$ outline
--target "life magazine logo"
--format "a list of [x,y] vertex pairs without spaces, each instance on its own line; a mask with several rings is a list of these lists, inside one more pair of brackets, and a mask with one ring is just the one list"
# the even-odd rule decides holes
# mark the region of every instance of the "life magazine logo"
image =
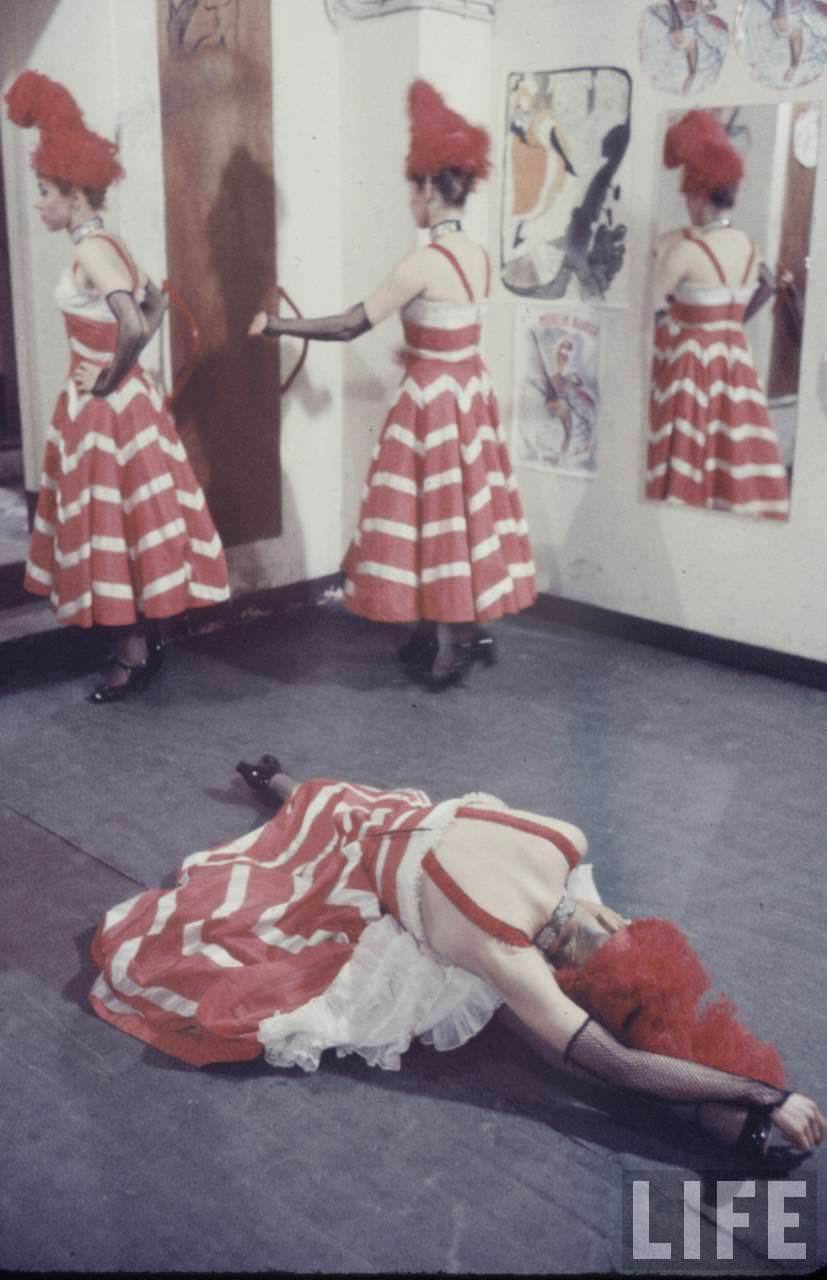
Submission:
[[816,1173],[797,1170],[785,1176],[757,1176],[743,1173],[699,1175],[663,1169],[623,1172],[622,1271],[634,1273],[716,1274],[797,1272],[811,1273],[818,1267],[818,1189]]

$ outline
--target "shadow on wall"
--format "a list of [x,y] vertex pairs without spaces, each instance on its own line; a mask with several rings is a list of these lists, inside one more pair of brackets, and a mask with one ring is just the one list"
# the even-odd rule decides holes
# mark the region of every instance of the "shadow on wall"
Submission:
[[15,5],[14,19],[9,19],[9,15],[4,15],[13,27],[13,34],[0,45],[0,74],[4,90],[6,77],[10,80],[30,65],[30,60],[41,36],[48,26],[56,11],[60,6],[62,0],[27,0],[24,5]]
[[[277,346],[252,342],[246,332],[255,311],[275,308],[277,197],[274,181],[270,7],[266,0],[251,0],[246,4],[169,6],[170,22],[159,31],[161,102],[169,273],[172,284],[190,308],[200,329],[201,353],[192,376],[175,403],[177,421],[225,545],[233,546],[281,534],[279,455],[280,396]],[[190,357],[191,338],[178,315],[172,317],[172,344],[176,368]]]
[[279,354],[277,345],[253,341],[246,335],[249,322],[276,285],[272,246],[275,242],[276,198],[271,176],[263,171],[244,147],[236,147],[224,169],[218,192],[206,219],[207,272],[221,313],[218,325],[211,315],[203,354],[174,405],[181,435],[198,474],[205,478],[210,507],[227,545],[280,535],[282,522],[278,479],[279,461]]

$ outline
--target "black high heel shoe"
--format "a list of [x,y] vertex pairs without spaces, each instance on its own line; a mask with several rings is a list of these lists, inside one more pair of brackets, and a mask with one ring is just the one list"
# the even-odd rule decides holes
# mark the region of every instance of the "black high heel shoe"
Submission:
[[107,704],[124,700],[132,693],[144,691],[161,666],[159,658],[154,665],[149,654],[140,664],[128,664],[116,658],[110,663],[128,672],[127,680],[119,684],[102,684],[89,695],[87,700],[96,705]]
[[160,670],[163,664],[164,656],[164,645],[160,642],[153,642],[148,645],[148,652],[146,661],[146,665],[150,678],[153,678]]
[[245,761],[241,761],[234,767],[251,789],[259,794],[268,792],[270,780],[277,774],[283,772],[282,767],[277,758],[269,754],[264,754],[254,765]]
[[489,667],[494,666],[498,659],[498,650],[495,638],[481,629],[479,634],[474,639],[459,647],[468,650],[470,661],[479,661]]
[[427,668],[433,663],[438,648],[437,641],[435,636],[415,632],[410,638],[397,649],[397,657],[403,665]]
[[454,657],[450,666],[445,670],[436,672],[432,669],[425,672],[424,677],[425,687],[432,692],[441,692],[448,688],[460,683],[472,665],[473,660],[468,652],[469,645],[465,644],[455,644],[454,649]]

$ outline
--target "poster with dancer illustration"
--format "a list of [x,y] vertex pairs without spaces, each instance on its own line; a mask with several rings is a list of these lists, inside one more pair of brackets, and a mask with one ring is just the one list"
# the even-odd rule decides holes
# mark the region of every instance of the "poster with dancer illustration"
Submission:
[[664,92],[690,96],[710,87],[717,81],[729,46],[730,34],[728,25],[718,13],[718,0],[659,0],[646,6],[641,17],[639,31],[639,50],[641,65],[654,87]]
[[766,85],[781,89],[795,88],[812,82],[822,75],[827,64],[827,3],[823,0],[741,0],[734,24],[735,45],[756,78]]
[[512,457],[516,465],[588,478],[596,471],[599,406],[599,316],[589,308],[557,307],[528,302],[518,310],[515,320],[513,427]]
[[615,67],[597,66],[550,71],[516,72],[508,76],[501,239],[501,274],[504,285],[513,293],[528,297],[626,303],[626,227],[621,169],[629,143],[632,82],[628,72]]

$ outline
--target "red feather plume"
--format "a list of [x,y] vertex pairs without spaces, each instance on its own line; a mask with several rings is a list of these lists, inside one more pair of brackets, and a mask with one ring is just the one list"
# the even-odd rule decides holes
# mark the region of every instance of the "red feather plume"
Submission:
[[730,140],[720,119],[709,111],[691,110],[669,127],[664,140],[663,162],[667,168],[684,168],[682,191],[687,194],[699,193],[737,184],[743,176],[744,168],[743,159]]
[[83,116],[73,97],[65,87],[36,71],[26,70],[17,77],[5,97],[9,119],[15,124],[22,127],[36,126],[42,130],[83,127]]
[[42,140],[32,156],[32,165],[43,177],[63,180],[79,187],[105,188],[123,176],[123,170],[117,159],[117,148],[114,143],[87,128],[82,114],[73,97],[65,87],[36,71],[26,70],[18,76],[5,97],[10,121],[22,127],[39,127]]
[[410,87],[408,94],[408,108],[410,127],[410,147],[406,162],[406,174],[409,179],[433,176],[446,168],[459,168],[473,174],[476,179],[486,178],[490,170],[490,137],[486,129],[471,124],[462,116],[448,107],[440,93],[429,82],[418,78]]
[[702,962],[684,935],[670,922],[657,919],[638,919],[617,933],[578,968],[560,968],[555,975],[562,990],[618,1038],[631,1047],[681,1058],[782,1086],[785,1072],[776,1048],[755,1038],[740,1022],[734,1004],[722,995],[704,1007],[700,1003],[711,983]]

